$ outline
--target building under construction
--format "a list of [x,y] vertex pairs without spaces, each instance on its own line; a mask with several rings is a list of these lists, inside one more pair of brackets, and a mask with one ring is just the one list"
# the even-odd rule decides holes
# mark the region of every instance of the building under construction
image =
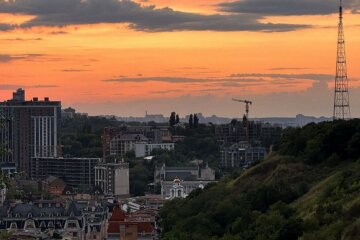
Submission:
[[43,180],[50,176],[58,177],[59,178],[66,182],[67,185],[71,186],[80,190],[88,190],[92,189],[95,185],[95,166],[99,164],[101,159],[99,158],[74,158],[40,157],[33,157],[31,163],[31,178],[35,180]]

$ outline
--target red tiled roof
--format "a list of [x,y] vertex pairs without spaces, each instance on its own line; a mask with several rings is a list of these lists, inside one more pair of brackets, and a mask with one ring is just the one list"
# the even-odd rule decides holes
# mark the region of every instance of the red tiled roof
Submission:
[[142,233],[143,232],[148,233],[152,233],[154,229],[150,222],[139,222],[138,225],[138,233]]
[[111,218],[110,217],[109,222],[112,221],[124,221],[126,217],[125,213],[123,212],[119,206],[115,206],[117,207],[114,207]]
[[127,228],[131,225],[137,225],[138,228],[137,229],[138,233],[148,233],[148,234],[152,233],[154,229],[151,223],[149,222],[110,222],[108,228],[108,232],[109,234],[113,234],[120,233],[120,225],[124,225],[124,223],[126,228]]
[[109,223],[108,229],[108,233],[111,234],[119,234],[120,232],[120,226],[124,224],[126,229],[130,227],[132,225],[138,226],[138,224],[137,223],[129,222],[111,222],[113,223]]
[[109,224],[108,229],[108,233],[120,233],[120,223],[118,222],[112,222],[110,223]]

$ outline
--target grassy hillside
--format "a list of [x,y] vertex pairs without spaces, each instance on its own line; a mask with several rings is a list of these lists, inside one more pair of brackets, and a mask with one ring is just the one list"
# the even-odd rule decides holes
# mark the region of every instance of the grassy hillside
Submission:
[[334,123],[311,124],[301,129],[288,130],[274,153],[265,160],[238,176],[234,176],[223,180],[218,184],[209,186],[204,190],[198,190],[194,192],[186,199],[177,199],[166,204],[161,212],[163,232],[163,239],[220,239],[269,240],[273,239],[286,240],[298,239],[311,240],[353,240],[360,239],[360,160],[360,120],[355,120],[348,122],[341,121]]

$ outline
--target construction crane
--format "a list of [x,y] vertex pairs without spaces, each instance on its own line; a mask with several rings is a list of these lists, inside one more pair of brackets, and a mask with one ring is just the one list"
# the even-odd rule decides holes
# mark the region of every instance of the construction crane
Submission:
[[243,120],[246,125],[246,139],[249,145],[250,143],[250,130],[249,117],[250,105],[252,105],[252,101],[247,100],[231,99],[236,102],[245,103],[246,105],[246,110],[245,108],[246,113],[244,118],[247,118]]
[[252,105],[252,101],[246,100],[232,99],[232,100],[236,102],[245,103],[246,105],[246,115],[245,115],[247,120],[248,120],[250,108],[250,105]]

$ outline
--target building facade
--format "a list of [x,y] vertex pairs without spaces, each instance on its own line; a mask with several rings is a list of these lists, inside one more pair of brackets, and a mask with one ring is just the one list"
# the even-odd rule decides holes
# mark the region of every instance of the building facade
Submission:
[[122,162],[120,163],[104,163],[98,164],[95,168],[95,185],[103,190],[105,195],[120,196],[129,196],[130,192],[129,183],[129,164]]
[[263,147],[257,146],[252,146],[245,142],[239,142],[241,143],[234,144],[229,147],[222,147],[220,151],[221,159],[221,167],[227,169],[244,169],[250,167],[254,163],[265,158],[267,154],[267,150]]
[[144,143],[136,143],[135,146],[135,156],[137,157],[141,157],[150,156],[153,150],[158,149],[166,150],[169,151],[173,151],[175,148],[175,144],[173,143],[160,143],[156,144]]
[[111,216],[109,220],[108,229],[108,240],[117,240],[121,239],[132,240],[154,240],[158,239],[156,231],[156,224],[155,219],[150,214],[134,213],[129,215],[125,214],[119,205],[116,205],[113,210]]
[[140,143],[145,143],[149,140],[143,135],[137,134],[122,134],[124,135],[120,135],[116,136],[110,140],[110,150],[109,152],[111,157],[124,157],[126,153],[130,152],[135,150],[135,144]]
[[154,177],[154,184],[158,184],[162,181],[172,181],[177,178],[188,181],[214,181],[215,179],[215,170],[211,169],[207,164],[205,166],[197,165],[199,166],[181,167],[167,167],[164,163],[162,166],[158,166],[155,168]]
[[199,180],[195,181],[187,180],[182,180],[178,178],[173,179],[175,180],[169,181],[161,181],[161,198],[167,200],[171,200],[175,198],[185,198],[193,191],[197,189],[204,189],[205,186],[210,183],[214,183],[217,181],[205,181]]
[[215,127],[215,134],[219,142],[222,144],[228,145],[231,144],[244,141],[259,141],[261,134],[261,123],[258,123],[250,121],[232,121],[232,123],[227,124],[223,125],[219,125]]
[[104,129],[103,138],[103,158],[105,159],[111,156],[123,157],[128,151],[135,151],[135,144],[140,143],[147,143],[158,144],[163,143],[164,140],[171,138],[171,134],[167,126],[124,126],[120,127],[108,127]]
[[0,157],[0,162],[12,162],[16,164],[18,171],[22,171],[29,174],[30,168],[31,157],[55,157],[59,155],[61,119],[61,102],[57,101],[51,101],[46,96],[43,101],[35,97],[30,101],[25,101],[25,90],[19,89],[13,93],[13,99],[0,103],[0,115],[3,125],[0,129],[0,139],[3,144],[5,152]]
[[12,239],[60,239],[83,240],[93,239],[98,240],[106,239],[107,233],[107,223],[108,212],[107,208],[99,204],[93,205],[89,202],[85,204],[72,201],[63,202],[47,201],[41,201],[33,203],[23,203],[7,205],[0,208],[0,230],[7,230],[13,233]]
[[95,166],[100,163],[100,158],[67,158],[59,157],[61,158],[47,157],[33,157],[31,163],[31,171],[30,178],[38,180],[43,180],[50,176],[54,176],[59,178],[66,182],[66,184],[81,190],[87,190],[92,188],[95,184]]

